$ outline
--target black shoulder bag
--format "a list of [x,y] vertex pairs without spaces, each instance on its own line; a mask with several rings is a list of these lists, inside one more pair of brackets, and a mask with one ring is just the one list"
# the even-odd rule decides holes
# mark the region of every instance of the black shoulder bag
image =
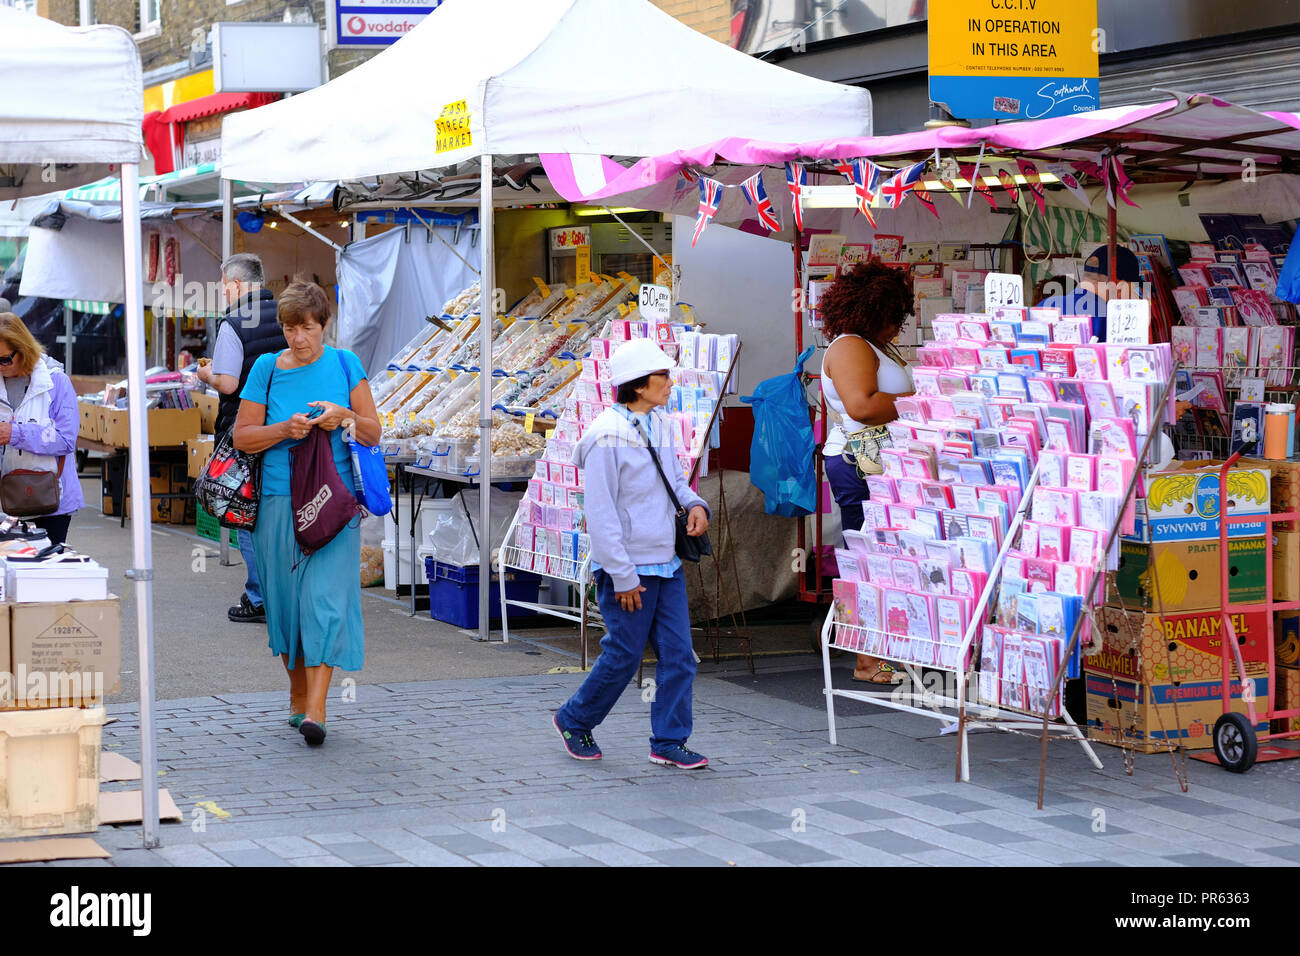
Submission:
[[703,555],[712,555],[711,543],[706,532],[698,536],[692,536],[687,533],[688,512],[681,506],[661,466],[658,455],[652,443],[647,439],[647,447],[675,511],[675,554],[683,560],[698,563]]

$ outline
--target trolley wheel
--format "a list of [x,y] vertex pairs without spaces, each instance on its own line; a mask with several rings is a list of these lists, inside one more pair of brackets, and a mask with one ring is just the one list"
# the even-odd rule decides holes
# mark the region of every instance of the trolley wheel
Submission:
[[1214,750],[1222,766],[1230,772],[1243,773],[1257,762],[1258,745],[1254,729],[1244,715],[1237,713],[1228,713],[1222,715],[1215,723],[1213,734]]

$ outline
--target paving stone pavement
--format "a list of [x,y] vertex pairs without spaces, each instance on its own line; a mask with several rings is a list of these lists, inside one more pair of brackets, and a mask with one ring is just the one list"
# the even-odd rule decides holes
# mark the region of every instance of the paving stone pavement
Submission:
[[[837,706],[839,744],[829,745],[824,710],[773,698],[706,665],[696,683],[693,747],[711,757],[708,770],[686,772],[648,763],[649,704],[631,687],[597,734],[605,759],[581,764],[564,755],[550,717],[583,678],[572,674],[356,686],[354,702],[333,701],[326,744],[311,750],[287,724],[286,695],[264,693],[163,701],[157,705],[160,778],[184,813],[184,823],[163,825],[160,849],[143,850],[139,826],[100,828],[95,837],[113,858],[71,866],[808,866],[1099,865],[1169,866],[1300,865],[1296,764],[1261,764],[1242,776],[1189,760],[1190,792],[1182,793],[1168,755],[1138,756],[1133,774],[1126,776],[1119,750],[1097,746],[1106,768],[1095,771],[1076,745],[1056,742],[1049,749],[1045,809],[1035,809],[1039,741],[992,731],[970,737],[971,784],[954,781],[955,740],[938,721],[849,701]],[[138,719],[130,705],[115,705],[104,746],[138,760]]]

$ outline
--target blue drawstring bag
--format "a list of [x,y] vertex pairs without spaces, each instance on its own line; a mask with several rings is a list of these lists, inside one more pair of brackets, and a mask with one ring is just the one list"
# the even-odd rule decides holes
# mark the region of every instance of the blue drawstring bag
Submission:
[[[380,448],[367,446],[344,438],[349,448],[357,493],[356,497],[370,515],[388,514],[393,511],[386,463]],[[349,394],[353,387],[349,373],[341,353],[336,352],[347,381]]]
[[816,483],[814,467],[815,444],[802,377],[803,366],[815,350],[811,345],[798,356],[793,371],[761,382],[750,396],[742,396],[740,400],[753,405],[754,431],[751,447],[750,482],[765,494],[765,510],[769,514],[791,517],[812,514],[816,506]]

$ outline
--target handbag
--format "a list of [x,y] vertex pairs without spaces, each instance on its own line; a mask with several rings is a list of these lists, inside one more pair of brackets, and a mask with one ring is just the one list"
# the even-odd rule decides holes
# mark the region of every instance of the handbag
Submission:
[[57,511],[60,499],[60,480],[66,456],[60,456],[57,471],[16,469],[6,473],[0,478],[0,508],[5,514],[19,518],[38,517],[52,514]]
[[687,530],[688,512],[682,507],[662,469],[657,452],[647,439],[647,447],[674,508],[675,516],[675,554],[683,560],[698,563],[703,555],[712,555],[711,543],[706,532],[696,536],[688,535]]
[[[372,515],[388,514],[393,510],[387,467],[380,448],[361,444],[345,436],[344,440],[350,451],[355,485],[358,489],[362,506]],[[351,379],[341,353],[336,351],[347,381],[349,395],[352,389]]]
[[[233,448],[233,424],[221,436],[194,487],[194,494],[199,504],[216,519],[221,527],[252,532],[256,525],[260,500],[262,455],[246,453]],[[269,390],[274,376],[275,366],[273,361],[271,373],[268,379],[265,405],[269,405]]]
[[854,432],[845,434],[845,446],[841,456],[846,463],[855,466],[860,477],[883,474],[883,469],[880,453],[882,449],[890,447],[892,441],[885,425],[868,425]]
[[362,511],[362,506],[344,484],[335,465],[332,442],[329,433],[319,428],[313,428],[308,436],[290,449],[291,465],[290,488],[295,538],[305,557],[323,548]]

